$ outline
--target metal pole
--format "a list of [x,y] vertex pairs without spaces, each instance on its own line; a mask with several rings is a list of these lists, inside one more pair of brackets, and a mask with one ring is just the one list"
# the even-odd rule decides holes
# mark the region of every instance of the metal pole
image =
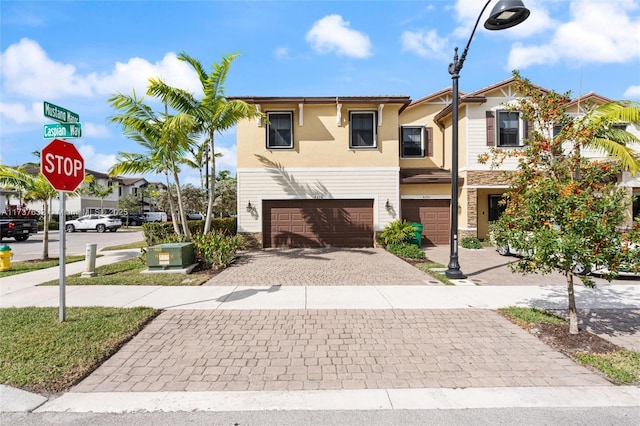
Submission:
[[460,266],[458,260],[458,164],[458,115],[459,101],[458,96],[459,64],[457,52],[457,47],[454,56],[454,62],[450,68],[450,72],[452,76],[452,94],[453,98],[452,123],[452,153],[451,176],[450,237],[450,259],[445,274],[448,278],[455,279],[460,279],[465,278],[464,274],[460,271]]
[[65,260],[66,262],[65,253],[65,242],[66,238],[65,231],[65,191],[59,191],[60,204],[59,215],[59,321],[63,323],[66,319],[65,304]]

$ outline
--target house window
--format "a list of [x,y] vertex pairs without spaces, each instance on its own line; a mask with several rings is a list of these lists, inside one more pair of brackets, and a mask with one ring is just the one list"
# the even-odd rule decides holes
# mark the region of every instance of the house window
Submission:
[[139,195],[138,194],[138,189],[137,187],[133,187],[132,190],[132,194],[135,196]]
[[267,149],[284,149],[293,148],[293,112],[268,112],[267,117],[269,122],[267,125]]
[[505,147],[515,147],[523,145],[523,140],[522,127],[520,124],[520,112],[498,111],[497,119],[498,121],[498,146]]
[[402,157],[406,158],[417,157],[425,157],[424,127],[401,127],[402,149]]
[[122,190],[122,186],[118,186],[118,197],[120,197],[124,194],[121,193],[123,192]]
[[488,201],[489,211],[488,218],[489,222],[495,221],[499,219],[499,218],[504,212],[506,208],[505,204],[501,203],[503,199],[503,195],[488,195]]
[[361,148],[377,148],[376,119],[376,114],[372,111],[349,112],[350,138],[350,148],[354,149]]

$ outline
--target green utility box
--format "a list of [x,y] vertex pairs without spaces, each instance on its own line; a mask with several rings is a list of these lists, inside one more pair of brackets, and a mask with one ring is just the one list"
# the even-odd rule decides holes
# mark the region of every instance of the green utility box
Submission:
[[194,263],[194,243],[168,243],[166,244],[161,244],[150,247],[147,253],[147,265],[149,270],[183,269],[188,267]]
[[408,242],[411,244],[414,244],[421,248],[422,237],[423,225],[420,223],[412,222],[411,224],[415,229],[413,235],[410,237]]

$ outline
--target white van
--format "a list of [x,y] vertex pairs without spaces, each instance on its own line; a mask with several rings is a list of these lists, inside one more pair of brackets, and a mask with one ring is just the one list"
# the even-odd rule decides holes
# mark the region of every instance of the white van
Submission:
[[163,212],[145,212],[144,215],[146,222],[164,222],[168,221],[167,213]]

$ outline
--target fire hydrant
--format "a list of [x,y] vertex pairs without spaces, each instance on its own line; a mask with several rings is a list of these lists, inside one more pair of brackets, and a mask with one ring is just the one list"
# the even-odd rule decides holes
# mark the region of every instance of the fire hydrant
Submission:
[[12,254],[11,249],[7,244],[3,244],[5,245],[0,246],[0,271],[6,271],[11,270],[11,257],[13,257],[13,252]]

